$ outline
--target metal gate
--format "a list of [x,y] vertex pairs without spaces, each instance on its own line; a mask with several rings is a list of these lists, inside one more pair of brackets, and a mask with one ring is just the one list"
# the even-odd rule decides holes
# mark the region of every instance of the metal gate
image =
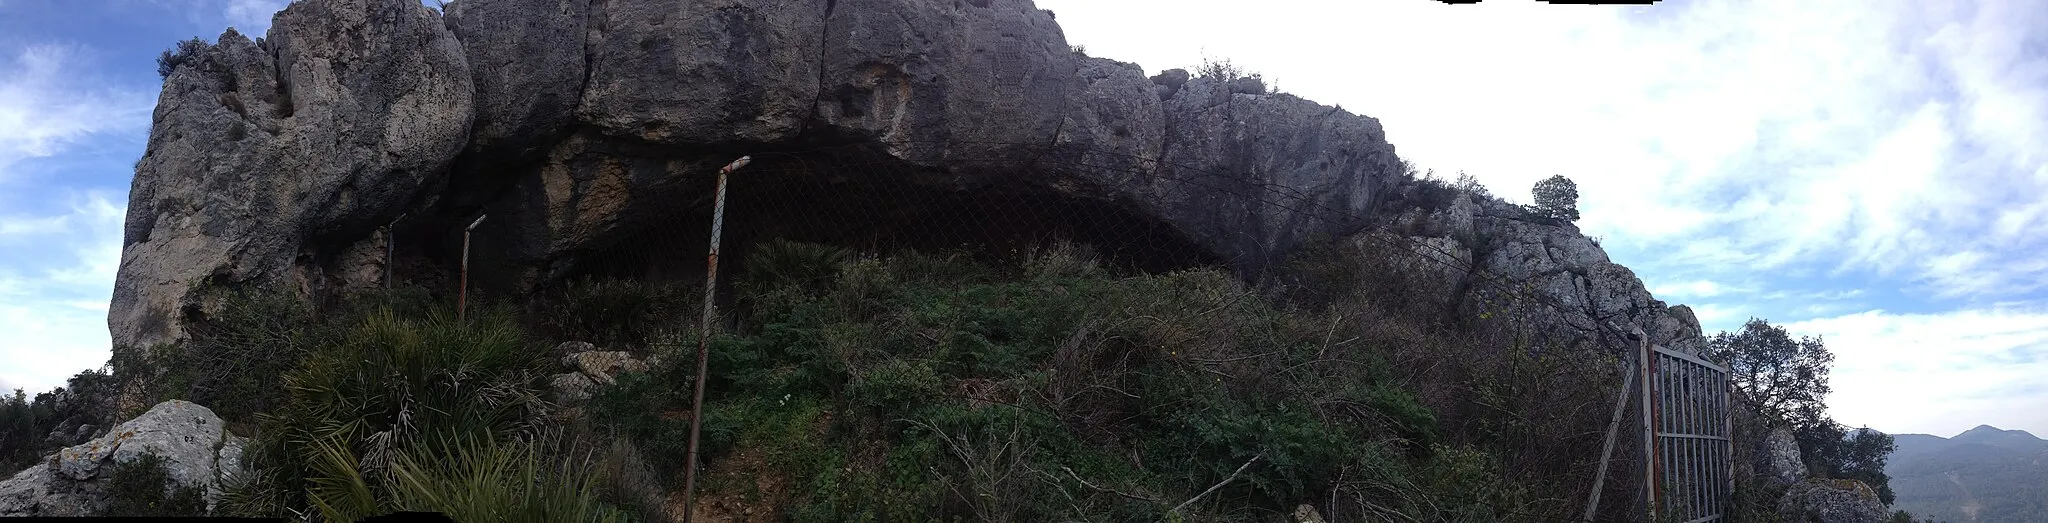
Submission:
[[1723,520],[1734,490],[1730,407],[1729,368],[1694,355],[1653,345],[1646,350],[1640,370],[1646,378],[1644,425],[1647,458],[1645,472],[1650,480],[1649,505],[1655,513],[1677,516],[1678,520],[1693,523]]

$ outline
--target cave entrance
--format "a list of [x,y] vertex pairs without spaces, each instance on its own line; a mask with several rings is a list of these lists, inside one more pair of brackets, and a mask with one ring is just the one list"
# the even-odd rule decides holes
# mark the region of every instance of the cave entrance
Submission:
[[[998,267],[1061,240],[1092,249],[1108,269],[1120,274],[1153,273],[1222,263],[1171,226],[1139,213],[1137,204],[1106,197],[1111,191],[1091,186],[1067,166],[1036,164],[955,165],[945,169],[915,166],[870,146],[833,146],[804,153],[754,153],[752,163],[729,178],[720,267],[722,282],[744,273],[744,261],[754,246],[773,239],[831,245],[866,254],[886,255],[906,250],[934,253],[964,253]],[[703,196],[646,213],[605,248],[578,255],[557,280],[622,278],[644,281],[702,281],[708,244],[714,173],[690,174],[682,192]]]

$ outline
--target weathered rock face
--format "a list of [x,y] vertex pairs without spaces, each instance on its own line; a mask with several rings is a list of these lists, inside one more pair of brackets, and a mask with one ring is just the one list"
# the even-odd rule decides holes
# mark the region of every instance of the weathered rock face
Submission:
[[1884,520],[1888,514],[1872,489],[1860,481],[1833,479],[1810,479],[1791,486],[1779,503],[1778,509],[1779,515],[1791,521],[1808,521],[1822,523],[1876,523]]
[[1758,459],[1762,462],[1758,468],[1758,476],[1768,482],[1778,485],[1790,485],[1806,478],[1807,470],[1795,437],[1788,427],[1776,427],[1761,441],[1762,451],[1758,453]]
[[1641,328],[1652,343],[1685,350],[1699,350],[1702,339],[1697,319],[1686,305],[1670,306],[1654,298],[1629,268],[1611,262],[1602,248],[1569,224],[1538,218],[1511,204],[1460,193],[1438,208],[1410,206],[1405,216],[1396,216],[1397,229],[1407,229],[1412,250],[1435,261],[1422,265],[1434,267],[1463,291],[1463,311],[1490,316],[1508,316],[1531,327],[1534,343],[1553,343],[1563,346],[1590,344],[1613,347],[1623,344],[1618,334],[1599,325],[1608,322],[1618,329]]
[[326,0],[295,3],[277,15],[267,41],[258,43],[230,30],[193,62],[168,76],[155,114],[147,153],[138,165],[130,196],[122,262],[108,320],[117,346],[140,347],[182,339],[185,309],[197,306],[195,288],[207,281],[286,283],[316,292],[329,285],[323,265],[423,196],[422,188],[438,188],[469,133],[472,116],[472,78],[459,44],[431,9],[403,0]]
[[0,483],[0,516],[70,517],[95,515],[106,507],[110,493],[107,478],[116,464],[130,463],[148,454],[160,457],[170,479],[178,486],[206,489],[209,507],[219,495],[218,485],[240,470],[244,439],[228,433],[222,420],[205,407],[179,400],[162,402],[136,418],[118,425],[102,437],[63,450],[40,466],[31,467]]
[[[481,276],[511,295],[569,274],[605,250],[644,240],[651,225],[708,214],[710,186],[701,175],[741,154],[757,154],[757,170],[780,169],[848,186],[865,183],[835,170],[847,157],[785,152],[829,148],[856,152],[869,172],[901,173],[903,187],[934,195],[999,191],[1064,201],[1172,238],[1152,241],[1253,270],[1277,262],[1305,237],[1355,230],[1399,176],[1398,160],[1378,121],[1287,95],[1232,88],[1226,79],[1166,75],[1148,80],[1138,66],[1073,53],[1051,15],[1026,0],[657,1],[653,0],[462,0],[441,16],[408,0],[302,0],[279,15],[265,42],[232,33],[166,80],[147,153],[134,179],[124,256],[109,320],[116,345],[142,348],[183,338],[185,325],[205,313],[198,289],[213,283],[290,285],[315,294],[365,287],[382,274],[381,244],[395,236],[401,254],[452,262],[448,233],[487,213],[491,223],[476,233],[478,254],[505,277]],[[893,189],[863,192],[864,209],[910,208]],[[702,250],[700,238],[671,239],[680,249]],[[387,235],[378,229],[402,213],[410,216]],[[699,259],[681,251],[663,259]]]

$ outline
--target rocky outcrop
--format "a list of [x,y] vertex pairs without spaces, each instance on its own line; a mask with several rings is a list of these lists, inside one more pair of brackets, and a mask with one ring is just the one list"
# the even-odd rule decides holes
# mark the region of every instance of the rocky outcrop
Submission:
[[1816,478],[1792,485],[1779,501],[1778,510],[1779,515],[1789,521],[1807,521],[1821,523],[1876,523],[1884,520],[1888,514],[1883,504],[1872,489],[1860,481]]
[[[709,214],[707,172],[742,154],[756,154],[755,172],[831,181],[833,189],[788,198],[860,198],[851,215],[876,216],[874,209],[917,211],[906,195],[1007,194],[1056,201],[1155,237],[1132,241],[1183,249],[1253,271],[1276,262],[1305,237],[1344,233],[1360,224],[1399,175],[1398,161],[1377,120],[1287,95],[1231,88],[1228,78],[1147,78],[1137,66],[1072,52],[1052,16],[1026,0],[653,1],[462,0],[442,15],[407,0],[301,0],[280,13],[264,41],[230,32],[168,77],[132,191],[124,252],[109,320],[116,345],[142,348],[183,338],[185,326],[206,314],[201,288],[215,284],[292,286],[313,294],[364,286],[379,274],[380,227],[407,213],[394,232],[401,254],[452,263],[460,243],[447,235],[485,213],[491,223],[477,232],[478,284],[513,296],[593,265],[608,250],[646,241],[650,227]],[[903,185],[864,191],[838,167],[851,163]],[[663,260],[701,259],[702,242],[665,235],[678,251]],[[735,219],[763,235],[779,224]]]
[[1756,467],[1758,477],[1771,485],[1782,486],[1798,483],[1807,477],[1807,470],[1795,437],[1790,428],[1780,426],[1773,429],[1759,442],[1761,449],[1757,456],[1760,466]]
[[197,289],[207,283],[265,283],[289,285],[314,293],[332,284],[321,265],[343,252],[440,185],[454,156],[464,147],[472,118],[472,78],[460,45],[432,10],[413,2],[394,0],[320,0],[294,3],[278,14],[266,40],[258,43],[230,29],[215,44],[168,76],[155,111],[147,151],[137,168],[129,200],[122,259],[109,314],[110,328],[116,345],[143,348],[184,338],[184,322],[199,308]]
[[1538,217],[1518,206],[1489,197],[1462,192],[1440,196],[1445,201],[1423,201],[1419,186],[1402,188],[1404,214],[1388,217],[1394,224],[1387,228],[1409,234],[1399,247],[1379,245],[1379,249],[1407,253],[1426,261],[1417,265],[1438,273],[1460,291],[1461,313],[1488,318],[1501,317],[1527,328],[1535,344],[1621,346],[1620,332],[1639,326],[1654,344],[1686,350],[1699,350],[1703,341],[1698,321],[1688,306],[1670,306],[1654,297],[1630,269],[1612,262],[1600,246],[1569,223]]
[[206,489],[209,507],[219,494],[218,486],[240,470],[244,439],[228,433],[222,420],[205,407],[180,400],[170,400],[157,405],[136,418],[117,425],[105,435],[82,444],[63,449],[40,466],[34,466],[0,482],[0,516],[78,517],[96,515],[106,507],[111,493],[108,479],[114,467],[151,455],[159,457],[169,478],[176,486]]

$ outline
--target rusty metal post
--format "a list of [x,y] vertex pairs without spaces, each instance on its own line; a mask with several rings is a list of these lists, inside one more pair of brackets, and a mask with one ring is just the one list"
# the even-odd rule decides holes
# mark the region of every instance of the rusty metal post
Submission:
[[407,216],[407,213],[403,213],[388,224],[385,231],[387,236],[387,256],[384,263],[385,266],[384,283],[385,288],[388,292],[392,287],[392,268],[395,262],[395,224]]
[[1732,419],[1733,399],[1733,391],[1732,374],[1734,370],[1733,361],[1722,363],[1727,366],[1727,371],[1720,374],[1722,378],[1721,390],[1722,394],[1720,411],[1727,441],[1726,453],[1727,467],[1726,495],[1721,500],[1721,514],[1729,514],[1733,509],[1732,504],[1735,491],[1735,474],[1734,451],[1736,442]]
[[715,186],[713,220],[707,260],[707,273],[702,306],[702,318],[700,324],[700,338],[691,413],[691,426],[686,461],[683,523],[690,523],[694,515],[694,484],[698,466],[698,452],[704,392],[707,380],[708,352],[715,309],[713,300],[716,287],[718,262],[722,232],[723,212],[728,174],[750,163],[750,157],[744,156],[720,169]]
[[464,321],[466,310],[467,269],[469,257],[470,236],[472,231],[483,222],[487,215],[482,215],[464,230],[463,247],[460,271],[460,286],[458,296],[458,323]]
[[1653,520],[1656,516],[1656,506],[1658,482],[1656,475],[1658,457],[1655,452],[1657,440],[1655,422],[1653,411],[1653,392],[1656,388],[1652,372],[1655,354],[1651,348],[1647,337],[1638,327],[1632,333],[1638,337],[1639,348],[1638,365],[1642,386],[1642,418],[1644,437],[1644,487],[1649,515]]

